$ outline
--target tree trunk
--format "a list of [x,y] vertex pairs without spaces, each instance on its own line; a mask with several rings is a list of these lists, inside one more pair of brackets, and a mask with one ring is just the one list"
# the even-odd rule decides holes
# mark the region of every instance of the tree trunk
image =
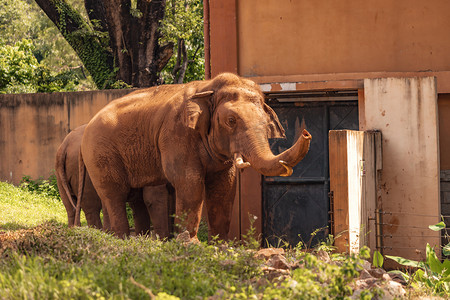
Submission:
[[114,60],[112,55],[106,48],[95,32],[91,28],[77,11],[64,0],[54,1],[56,0],[34,0],[57,27],[64,37],[75,51],[92,77],[98,88],[104,88],[114,71]]
[[159,25],[164,15],[165,1],[137,1],[137,6],[132,14],[131,4],[129,0],[99,0],[105,9],[106,21],[110,39],[110,45],[119,68],[118,79],[137,87],[143,87],[155,85],[159,77],[160,65],[165,58],[160,55],[160,47],[158,43],[159,35]]
[[77,53],[99,88],[106,88],[117,79],[136,87],[146,87],[156,85],[159,77],[159,72],[166,65],[172,54],[173,44],[168,44],[161,47],[158,42],[160,22],[164,16],[165,0],[154,1],[142,0],[137,0],[137,5],[133,8],[130,0],[85,0],[85,5],[91,24],[84,21],[80,14],[76,11],[64,0],[35,0],[57,27]]

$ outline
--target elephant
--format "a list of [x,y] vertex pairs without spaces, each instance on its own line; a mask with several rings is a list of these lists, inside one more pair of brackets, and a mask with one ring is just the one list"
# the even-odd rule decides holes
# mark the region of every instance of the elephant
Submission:
[[203,202],[206,208],[210,235],[227,240],[235,194],[237,169],[251,167],[265,176],[290,176],[295,165],[302,160],[309,150],[311,136],[305,128],[292,147],[275,156],[270,149],[268,138],[285,138],[285,132],[276,114],[264,101],[264,96],[259,86],[254,82],[231,73],[222,73],[212,79],[175,85],[162,85],[136,91],[109,103],[94,116],[86,127],[81,146],[81,157],[102,202],[110,213],[112,231],[121,238],[129,235],[126,216],[125,203],[130,189],[169,183],[175,188],[176,216],[184,216],[184,225],[192,240],[196,240]]
[[[58,187],[62,201],[67,211],[69,227],[80,226],[79,209],[83,209],[88,225],[100,229],[107,231],[111,230],[107,209],[103,205],[87,173],[83,180],[84,184],[82,194],[82,202],[77,199],[80,193],[78,184],[79,180],[79,155],[82,137],[87,124],[76,128],[67,135],[60,146],[57,150],[55,168]],[[127,201],[132,209],[135,223],[135,233],[142,234],[149,232],[151,225],[149,215],[150,215],[156,233],[162,238],[169,237],[173,230],[170,223],[170,209],[172,190],[165,186],[147,187],[139,189],[132,189],[127,197]],[[103,226],[100,216],[100,212],[103,208]]]

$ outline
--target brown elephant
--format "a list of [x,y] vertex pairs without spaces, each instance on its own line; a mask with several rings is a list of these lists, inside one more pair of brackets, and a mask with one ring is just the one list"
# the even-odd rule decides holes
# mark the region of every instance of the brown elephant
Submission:
[[125,202],[130,189],[169,183],[176,189],[176,216],[185,216],[185,225],[192,238],[196,238],[203,201],[206,207],[211,234],[226,239],[229,228],[236,183],[236,169],[251,166],[263,175],[272,176],[291,176],[292,168],[308,153],[311,135],[305,130],[291,148],[278,155],[271,153],[268,138],[284,138],[284,131],[275,113],[264,101],[264,97],[258,85],[251,81],[230,73],[223,73],[211,80],[194,82],[178,85],[163,85],[135,92],[111,102],[95,115],[86,128],[81,147],[82,158],[100,198],[110,213],[112,230],[120,237],[129,234],[126,217]]
[[[81,141],[86,125],[82,125],[69,133],[63,141],[57,151],[55,167],[58,187],[62,201],[66,209],[68,217],[68,226],[80,226],[79,212],[77,213],[76,209],[78,203],[78,210],[83,208],[88,225],[100,229],[102,228],[107,231],[111,229],[107,209],[103,207],[100,199],[87,173],[84,179],[84,183],[82,201],[78,201],[79,190],[79,156]],[[147,233],[150,229],[151,224],[149,214],[153,222],[155,232],[162,238],[168,237],[173,230],[170,221],[170,214],[168,204],[171,204],[170,198],[173,193],[170,189],[165,186],[159,186],[155,187],[146,187],[143,189],[131,189],[127,199],[133,212],[136,233],[141,234]],[[99,212],[103,209],[104,216],[103,221],[103,227]]]

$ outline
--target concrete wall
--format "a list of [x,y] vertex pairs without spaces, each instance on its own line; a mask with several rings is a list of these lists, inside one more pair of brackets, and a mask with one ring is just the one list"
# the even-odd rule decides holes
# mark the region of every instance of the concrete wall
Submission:
[[412,259],[424,259],[426,242],[433,246],[440,244],[440,233],[432,231],[427,227],[440,221],[439,184],[440,184],[439,167],[438,128],[436,82],[434,77],[423,78],[397,78],[367,79],[364,83],[364,110],[365,118],[362,130],[380,130],[382,134],[382,148],[383,166],[379,183],[381,209],[386,213],[383,217],[383,231],[384,253],[401,256]]
[[371,0],[365,1],[343,0],[338,1],[332,0],[313,1],[307,0],[246,0],[237,2],[238,69],[241,76],[261,76],[338,73],[373,72],[441,71],[450,69],[450,42],[448,35],[450,20],[447,13],[450,9],[450,2],[446,0],[423,1],[419,0]]
[[28,175],[35,179],[41,177],[48,178],[54,168],[54,162],[57,149],[64,138],[71,130],[89,121],[94,115],[99,110],[109,102],[132,91],[133,90],[113,90],[82,92],[44,94],[28,94],[0,95],[0,180],[18,184],[24,175]]

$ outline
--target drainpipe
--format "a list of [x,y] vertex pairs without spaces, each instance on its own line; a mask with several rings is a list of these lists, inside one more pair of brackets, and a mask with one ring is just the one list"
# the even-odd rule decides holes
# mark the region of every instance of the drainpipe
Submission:
[[211,77],[210,55],[210,13],[209,0],[203,0],[203,6],[204,28],[204,47],[205,69],[205,79],[210,79]]

